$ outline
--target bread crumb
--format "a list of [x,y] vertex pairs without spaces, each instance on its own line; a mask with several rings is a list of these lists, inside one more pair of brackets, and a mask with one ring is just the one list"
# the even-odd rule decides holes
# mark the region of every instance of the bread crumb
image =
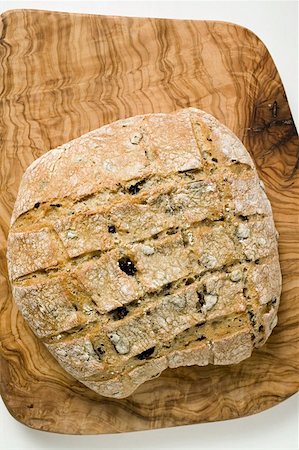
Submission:
[[212,269],[216,267],[218,263],[217,259],[214,256],[210,255],[204,255],[200,260],[201,263],[208,269]]
[[143,136],[142,133],[136,132],[138,133],[135,133],[132,137],[131,135],[130,142],[135,145],[139,144],[139,143],[141,140]]
[[114,332],[113,332],[108,335],[108,336],[110,340],[115,347],[116,351],[120,354],[127,354],[130,350],[129,344],[127,339],[125,337],[121,337],[118,333]]
[[249,227],[245,224],[241,223],[242,224],[239,224],[236,230],[236,236],[240,239],[247,239],[250,235],[250,231]]
[[208,311],[212,309],[214,307],[218,300],[218,295],[208,294],[204,296],[205,303],[203,307],[203,310]]
[[230,280],[234,282],[237,282],[241,280],[242,278],[242,271],[239,269],[235,269],[237,270],[232,271],[230,275]]
[[184,297],[174,297],[169,301],[173,304],[180,309],[183,309],[186,305],[186,301]]
[[263,238],[258,238],[257,241],[258,245],[263,246],[267,245],[266,244],[266,240]]
[[71,230],[67,232],[67,236],[69,239],[73,239],[78,237],[76,233],[73,231]]
[[153,247],[145,245],[142,248],[142,252],[146,255],[148,256],[154,254],[155,251]]

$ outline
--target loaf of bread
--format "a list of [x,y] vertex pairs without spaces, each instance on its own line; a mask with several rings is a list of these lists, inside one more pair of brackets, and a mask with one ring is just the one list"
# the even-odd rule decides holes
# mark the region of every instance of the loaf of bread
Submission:
[[193,107],[169,114],[149,114],[118,121],[84,135],[47,153],[33,163],[24,174],[14,209],[8,241],[8,265],[13,295],[20,311],[34,332],[44,343],[60,364],[79,381],[103,396],[119,398],[128,396],[141,384],[157,376],[168,367],[215,364],[222,365],[238,363],[251,355],[253,348],[264,344],[276,324],[281,288],[281,278],[277,246],[277,237],[270,204],[250,156],[236,136],[209,114]]

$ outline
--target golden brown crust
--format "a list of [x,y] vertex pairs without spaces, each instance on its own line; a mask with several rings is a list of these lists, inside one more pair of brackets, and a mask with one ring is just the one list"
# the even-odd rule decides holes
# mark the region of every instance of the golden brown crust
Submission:
[[158,375],[168,367],[214,364],[235,364],[250,356],[253,348],[261,346],[269,336],[276,323],[281,286],[276,235],[271,208],[250,156],[239,140],[213,117],[197,109],[189,108],[170,114],[150,114],[119,121],[101,128],[47,153],[29,167],[23,177],[12,218],[12,225],[8,241],[8,266],[15,299],[20,310],[32,328],[64,368],[83,383],[102,395],[119,398],[128,396],[142,383]]

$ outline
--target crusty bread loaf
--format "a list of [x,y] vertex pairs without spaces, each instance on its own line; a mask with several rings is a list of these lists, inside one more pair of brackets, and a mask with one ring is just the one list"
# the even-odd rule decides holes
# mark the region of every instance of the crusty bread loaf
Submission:
[[125,398],[142,383],[159,375],[166,367],[215,364],[235,364],[250,356],[254,347],[259,347],[266,341],[276,323],[281,287],[281,278],[277,248],[277,236],[269,203],[250,156],[239,140],[213,117],[197,109],[189,108],[170,114],[149,114],[115,122],[87,134],[45,154],[31,165],[24,174],[13,213],[8,242],[8,267],[14,298],[22,314],[36,334],[65,369],[88,387],[107,397]]

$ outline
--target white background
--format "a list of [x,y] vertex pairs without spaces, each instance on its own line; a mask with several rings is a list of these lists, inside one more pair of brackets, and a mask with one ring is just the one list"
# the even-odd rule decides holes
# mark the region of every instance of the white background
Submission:
[[[59,450],[70,449],[74,450],[115,449],[204,449],[242,449],[298,449],[298,394],[275,407],[254,416],[223,422],[195,425],[142,432],[111,435],[85,436],[70,436],[41,432],[29,429],[12,418],[0,399],[0,448],[4,450],[46,450],[55,449]],[[229,21],[246,27],[257,34],[270,51],[282,79],[298,130],[298,3],[294,1],[179,1],[162,1],[158,2],[144,1],[81,1],[14,1],[0,0],[0,14],[8,9],[23,8],[128,16],[201,19]]]

